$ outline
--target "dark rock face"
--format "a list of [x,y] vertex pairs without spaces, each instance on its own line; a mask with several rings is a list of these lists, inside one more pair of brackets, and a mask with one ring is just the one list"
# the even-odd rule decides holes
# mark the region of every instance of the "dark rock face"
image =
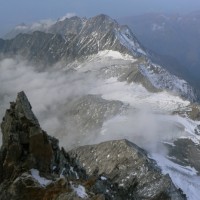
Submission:
[[98,145],[80,147],[67,153],[64,149],[60,149],[58,145],[58,140],[47,135],[41,128],[37,119],[31,110],[31,106],[24,92],[19,92],[16,102],[11,102],[10,109],[7,110],[5,116],[1,125],[3,137],[3,144],[0,151],[0,199],[3,200],[26,200],[30,199],[37,200],[66,200],[70,199],[75,200],[79,199],[108,200],[136,199],[163,200],[173,199],[174,200],[181,200],[185,199],[184,195],[173,184],[169,176],[164,176],[153,161],[149,159],[144,151],[135,145],[125,140],[105,142]]
[[[11,102],[10,109],[7,110],[5,116],[1,125],[3,137],[3,144],[0,151],[0,199],[4,200],[9,199],[27,199],[31,198],[36,199],[54,199],[62,193],[71,191],[69,181],[62,179],[58,179],[64,167],[69,168],[67,176],[73,178],[77,172],[70,171],[70,167],[72,167],[69,163],[68,157],[64,150],[60,150],[58,146],[58,142],[56,139],[49,136],[41,129],[38,121],[31,110],[31,106],[24,92],[19,92],[16,102]],[[30,171],[36,168],[38,172],[49,179],[55,181],[50,181],[50,183],[47,187],[43,187],[33,176]],[[79,174],[80,178],[87,176],[79,169]],[[76,165],[72,165],[77,169]]]
[[17,98],[16,103],[11,102],[11,107],[6,112],[5,116],[1,125],[3,136],[3,142],[2,151],[3,156],[2,160],[3,166],[3,172],[2,170],[3,179],[2,180],[17,176],[18,169],[17,167],[28,169],[35,168],[45,173],[50,172],[50,168],[51,160],[53,155],[53,151],[47,135],[44,131],[42,131],[36,118],[31,110],[31,106],[28,101],[27,98],[23,92],[19,93]]

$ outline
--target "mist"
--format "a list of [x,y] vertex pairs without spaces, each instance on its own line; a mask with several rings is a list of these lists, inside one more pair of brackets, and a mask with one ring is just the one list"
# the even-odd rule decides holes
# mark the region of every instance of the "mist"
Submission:
[[97,143],[100,141],[105,141],[115,139],[126,139],[134,143],[151,153],[159,152],[160,153],[167,153],[163,143],[167,143],[172,144],[175,139],[182,136],[186,136],[189,134],[185,130],[184,124],[178,122],[178,116],[172,116],[150,112],[146,110],[138,110],[136,111],[132,111],[125,115],[119,115],[105,122],[102,129],[101,136],[100,136],[93,140]]
[[[187,122],[180,122],[179,116],[171,116],[165,113],[157,113],[152,105],[146,103],[148,99],[144,100],[144,98],[149,98],[143,87],[141,94],[144,94],[142,102],[137,106],[137,96],[129,96],[133,104],[126,102],[122,97],[122,102],[124,102],[124,110],[116,115],[109,118],[104,121],[102,128],[81,134],[79,128],[70,116],[66,114],[68,110],[74,101],[87,94],[100,95],[104,98],[109,93],[109,97],[108,101],[116,100],[120,99],[120,95],[126,97],[126,88],[128,88],[128,94],[135,93],[133,89],[135,89],[137,94],[142,87],[137,85],[127,85],[127,83],[119,83],[125,85],[122,87],[118,84],[116,88],[113,84],[105,83],[105,80],[98,80],[94,73],[79,72],[75,70],[67,70],[59,63],[43,72],[39,72],[35,69],[39,68],[31,65],[26,61],[17,58],[15,59],[5,59],[0,62],[0,119],[4,116],[5,111],[9,106],[9,102],[15,100],[17,93],[24,90],[32,106],[34,112],[40,123],[42,128],[49,134],[56,137],[60,140],[60,145],[68,149],[78,145],[84,145],[97,143],[110,140],[123,139],[127,139],[135,143],[141,147],[151,152],[160,151],[166,152],[161,142],[163,140],[170,142],[174,139],[188,134],[185,130],[184,124]],[[99,87],[104,87],[104,90],[99,90]],[[156,98],[163,93],[158,93]],[[89,65],[94,65],[94,62]],[[87,65],[86,68],[90,67]]]
[[61,70],[57,70],[57,67],[59,67],[59,63],[50,70],[45,72],[39,72],[32,66],[28,62],[17,59],[5,59],[0,62],[0,118],[4,117],[5,110],[9,108],[9,102],[15,101],[18,92],[23,90],[26,94],[33,108],[33,111],[38,119],[43,129],[49,133],[47,134],[53,135],[59,138],[59,133],[60,135],[64,134],[57,132],[63,130],[64,123],[62,119],[64,118],[65,109],[65,105],[68,100],[72,98],[75,99],[80,97],[87,93],[90,88],[95,85],[94,77],[87,75],[83,76],[82,74],[67,73]]
[[[186,119],[176,115],[172,116],[167,114],[156,113],[151,110],[147,109],[138,110],[129,108],[128,110],[105,121],[101,129],[98,134],[92,134],[88,137],[82,138],[81,145],[93,144],[97,144],[103,142],[113,140],[117,140],[126,139],[136,144],[140,147],[144,149],[149,153],[158,153],[166,155],[168,150],[164,144],[173,145],[174,141],[178,138],[183,137],[190,137],[192,133],[196,124],[192,124],[188,123]],[[187,127],[192,127],[191,132],[187,130],[186,131]]]

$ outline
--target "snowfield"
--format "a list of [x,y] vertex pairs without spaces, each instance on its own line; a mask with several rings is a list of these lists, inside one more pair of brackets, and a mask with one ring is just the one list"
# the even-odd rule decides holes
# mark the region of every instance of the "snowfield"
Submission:
[[179,96],[173,95],[168,92],[163,91],[165,92],[153,93],[149,92],[141,85],[134,83],[129,84],[125,82],[120,82],[115,78],[112,78],[108,79],[96,88],[95,88],[90,92],[93,94],[101,94],[103,99],[112,100],[118,100],[127,103],[136,108],[143,108],[145,107],[155,111],[160,111],[158,112],[166,111],[171,112],[179,108],[188,106],[191,103],[188,101],[182,100]]
[[200,189],[199,191],[200,185],[200,176],[197,176],[195,169],[188,167],[184,167],[174,163],[168,159],[163,155],[156,153],[154,153],[150,155],[150,158],[156,160],[157,164],[161,167],[163,174],[169,174],[174,184],[179,188],[181,188],[186,195],[188,199],[189,200],[198,200],[200,196]]

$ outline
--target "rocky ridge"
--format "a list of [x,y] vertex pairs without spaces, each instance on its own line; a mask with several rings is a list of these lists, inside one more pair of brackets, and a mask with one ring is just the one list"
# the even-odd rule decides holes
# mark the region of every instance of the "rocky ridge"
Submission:
[[[95,56],[100,52],[109,50],[119,52],[124,55],[129,55],[138,61],[137,66],[137,71],[149,82],[154,88],[171,91],[191,101],[197,101],[198,98],[196,93],[190,85],[185,81],[167,72],[163,67],[154,65],[151,61],[147,51],[139,42],[130,29],[126,26],[119,25],[116,21],[105,15],[102,14],[88,19],[84,19],[77,17],[67,18],[63,21],[59,21],[49,27],[45,30],[27,31],[27,33],[20,33],[14,38],[7,40],[0,39],[0,53],[1,57],[10,57],[21,56],[31,62],[38,65],[38,64],[42,65],[39,70],[43,70],[43,65],[48,68],[51,66],[59,62],[61,65],[66,66],[72,70],[74,66],[74,62],[78,61],[81,63],[86,61],[91,56]],[[136,71],[131,69],[128,71]]]
[[102,50],[114,50],[125,53],[134,54],[135,56],[139,56],[146,53],[141,46],[128,27],[121,26],[114,20],[107,16],[102,14],[87,20],[84,20],[78,17],[74,17],[52,25],[49,29],[44,32],[37,30],[33,32],[25,33],[20,33],[12,39],[8,40],[0,40],[0,53],[7,55],[14,55],[19,54],[31,61],[37,62],[44,64],[51,65],[61,60],[63,60],[68,63],[69,63],[77,59],[97,53]]
[[63,148],[59,149],[58,140],[48,135],[41,128],[37,119],[31,110],[31,106],[24,92],[19,92],[16,102],[11,102],[10,108],[7,110],[1,126],[3,137],[3,143],[0,152],[0,199],[5,200],[29,199],[40,200],[53,199],[51,200],[82,199],[139,199],[166,200],[170,199],[179,200],[186,199],[181,190],[176,188],[168,175],[164,176],[156,165],[156,163],[147,157],[146,152],[133,144],[125,140],[107,142],[96,145],[82,147],[66,152]]

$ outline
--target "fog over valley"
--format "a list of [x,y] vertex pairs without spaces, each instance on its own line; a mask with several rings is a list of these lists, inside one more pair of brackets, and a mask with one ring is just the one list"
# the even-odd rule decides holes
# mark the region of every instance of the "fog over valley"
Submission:
[[[90,144],[108,140],[126,138],[137,143],[144,148],[148,149],[151,142],[153,148],[156,144],[165,139],[169,141],[177,137],[188,135],[178,117],[167,117],[169,114],[177,109],[186,107],[190,105],[189,101],[183,100],[179,97],[169,93],[163,92],[152,94],[145,89],[141,84],[134,83],[128,84],[124,82],[119,82],[115,79],[111,78],[107,81],[98,76],[96,70],[89,72],[88,70],[94,68],[94,62],[82,64],[78,65],[76,70],[66,70],[66,67],[59,63],[44,71],[40,71],[28,62],[19,58],[11,59],[6,58],[0,62],[1,98],[1,118],[3,117],[5,110],[9,105],[9,102],[14,100],[19,91],[25,91],[32,104],[33,109],[41,124],[42,128],[50,134],[59,138],[63,146],[70,148],[72,143]],[[107,120],[97,130],[93,129],[94,133],[91,132],[80,136],[81,131],[77,129],[75,122],[72,116],[68,115],[70,108],[76,109],[73,104],[81,107],[81,101],[77,103],[81,98],[88,95],[97,95],[107,101],[120,101],[122,104],[117,105],[116,111],[110,116],[105,118]],[[88,110],[90,116],[89,119],[96,118],[97,123],[106,113],[97,113],[93,116],[90,112],[104,112],[97,109]],[[98,70],[104,68],[106,64],[105,59],[100,62],[97,62]],[[110,65],[120,61],[115,58],[108,57]],[[106,112],[113,108],[108,107]],[[70,112],[77,112],[72,110]],[[85,120],[80,118],[79,120]]]

